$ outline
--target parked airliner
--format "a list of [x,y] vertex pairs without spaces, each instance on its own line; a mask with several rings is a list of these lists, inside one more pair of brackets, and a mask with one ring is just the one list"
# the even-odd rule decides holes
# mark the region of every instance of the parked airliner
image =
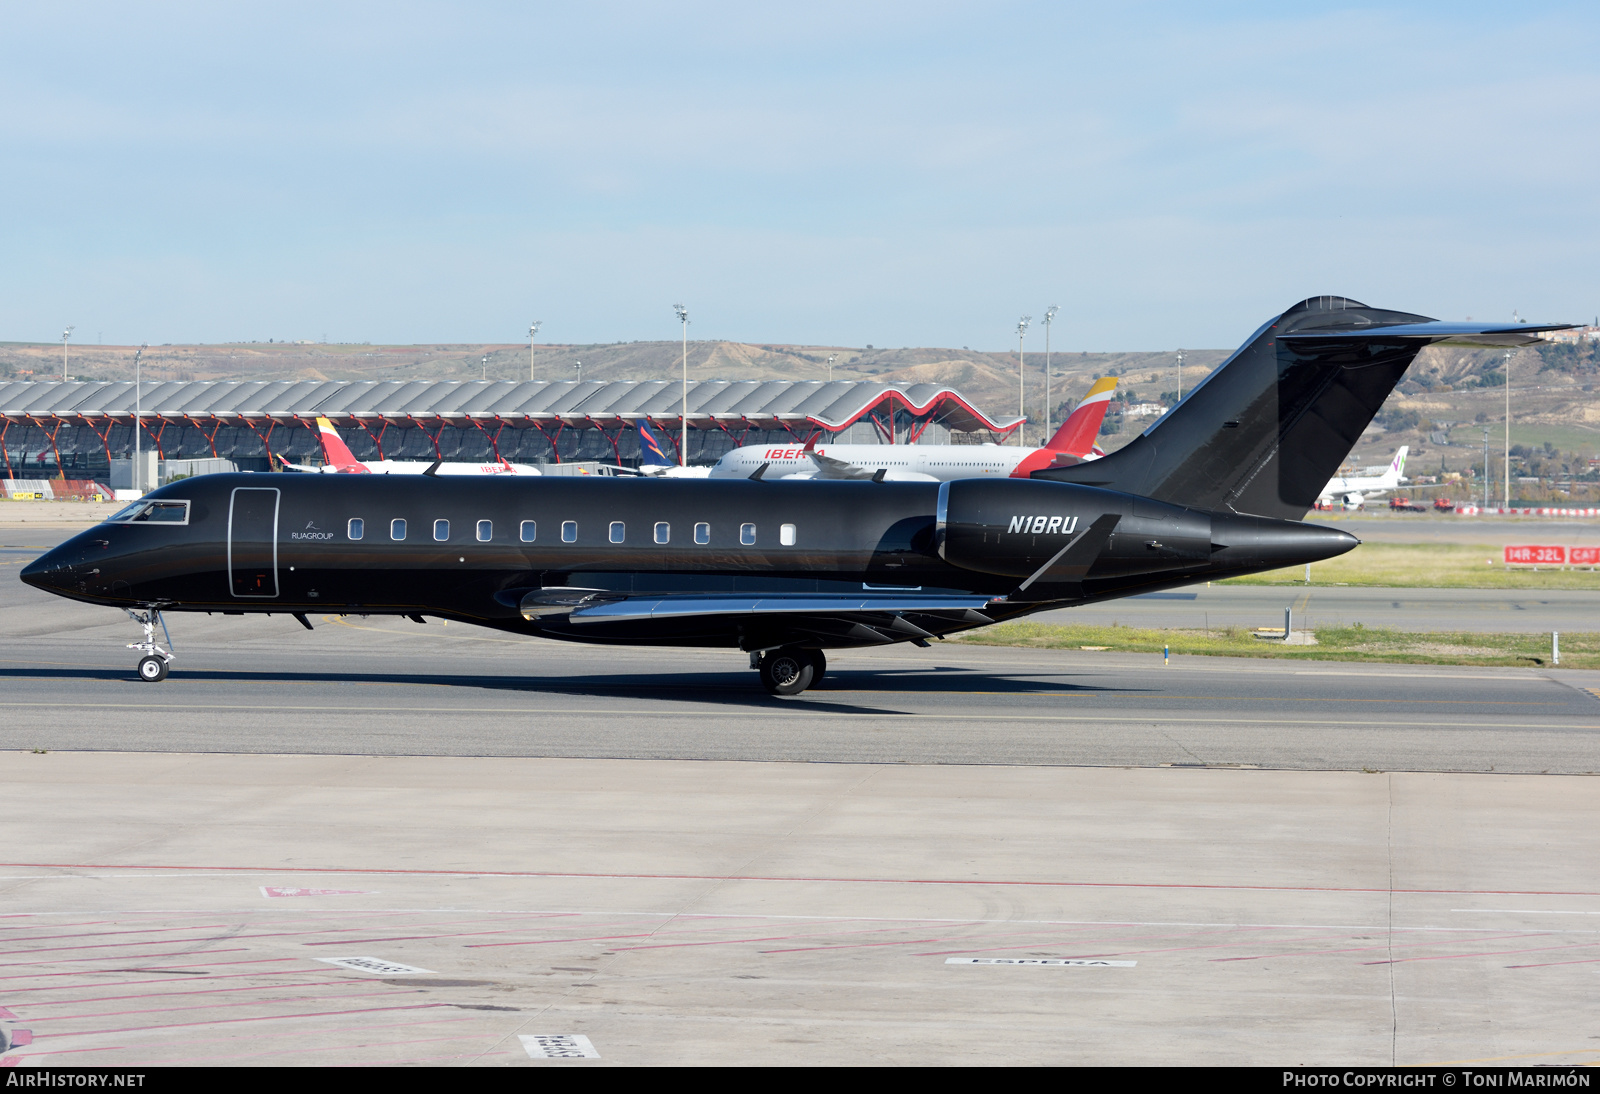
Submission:
[[527,464],[514,464],[504,460],[479,463],[432,461],[361,461],[355,457],[328,418],[319,416],[316,420],[325,460],[323,467],[292,464],[283,456],[278,457],[285,471],[303,473],[326,474],[424,475],[455,476],[541,475],[538,468]]
[[1330,506],[1337,497],[1345,509],[1360,509],[1366,498],[1380,495],[1401,485],[1404,466],[1408,452],[1408,446],[1400,446],[1388,469],[1382,475],[1361,477],[1335,477],[1328,482],[1319,495],[1318,506]]
[[726,453],[710,471],[710,478],[748,478],[754,474],[766,479],[870,479],[876,481],[946,481],[965,478],[1026,478],[1036,471],[1098,459],[1103,453],[1095,442],[1117,383],[1116,377],[1101,378],[1043,448],[1029,448],[992,445],[850,445],[824,444],[743,446]]

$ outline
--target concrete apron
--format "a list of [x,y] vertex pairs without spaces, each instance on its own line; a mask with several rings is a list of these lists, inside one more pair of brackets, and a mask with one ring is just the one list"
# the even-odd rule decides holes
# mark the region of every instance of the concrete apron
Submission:
[[1474,1060],[1567,1065],[1597,1058],[1590,1007],[1600,952],[1600,800],[1593,777],[647,761],[13,752],[0,765],[7,839],[0,875],[0,1016],[11,1065],[307,1064],[1020,1063],[1417,1064]]

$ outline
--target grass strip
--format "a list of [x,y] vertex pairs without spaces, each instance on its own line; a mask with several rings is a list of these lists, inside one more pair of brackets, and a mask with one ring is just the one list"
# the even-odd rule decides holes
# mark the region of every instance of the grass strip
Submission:
[[[1561,590],[1580,589],[1600,590],[1600,573],[1588,568],[1564,569],[1517,567],[1507,570],[1499,548],[1461,544],[1437,543],[1400,544],[1374,543],[1362,545],[1342,556],[1310,565],[1311,585]],[[1297,566],[1229,580],[1225,584],[1266,585],[1305,585],[1306,568]],[[1532,531],[1525,536],[1508,538],[1507,542],[1570,545]]]
[[[1115,624],[1061,625],[1019,622],[991,626],[953,636],[951,640],[983,645],[1075,650],[1099,646],[1111,651],[1160,653],[1165,645],[1173,655],[1188,655],[1445,665],[1551,667],[1551,639],[1549,634],[1458,632],[1407,632],[1359,625],[1315,628],[1316,645],[1291,645],[1255,638],[1247,628],[1228,626],[1205,631],[1186,629],[1143,629]],[[1600,668],[1600,633],[1561,633],[1560,668]]]

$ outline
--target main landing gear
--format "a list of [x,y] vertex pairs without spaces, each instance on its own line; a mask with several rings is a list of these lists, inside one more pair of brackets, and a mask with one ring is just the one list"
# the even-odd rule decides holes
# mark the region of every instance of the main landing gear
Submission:
[[822,650],[784,647],[760,654],[756,664],[762,684],[770,694],[785,696],[798,694],[822,680],[826,667],[826,660]]
[[137,671],[139,678],[146,682],[159,682],[167,678],[174,655],[154,640],[154,627],[159,623],[169,645],[171,641],[159,609],[152,608],[144,611],[124,609],[130,617],[143,628],[144,638],[143,642],[126,644],[128,648],[140,651],[143,655],[138,662]]

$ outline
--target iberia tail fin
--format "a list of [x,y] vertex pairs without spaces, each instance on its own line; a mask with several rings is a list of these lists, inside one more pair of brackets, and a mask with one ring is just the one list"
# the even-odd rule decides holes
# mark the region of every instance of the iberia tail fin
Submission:
[[326,463],[337,471],[366,470],[365,465],[353,455],[328,418],[320,416],[316,420]]
[[1045,446],[1049,450],[1086,458],[1094,454],[1095,442],[1118,382],[1115,376],[1098,379],[1088,393]]

